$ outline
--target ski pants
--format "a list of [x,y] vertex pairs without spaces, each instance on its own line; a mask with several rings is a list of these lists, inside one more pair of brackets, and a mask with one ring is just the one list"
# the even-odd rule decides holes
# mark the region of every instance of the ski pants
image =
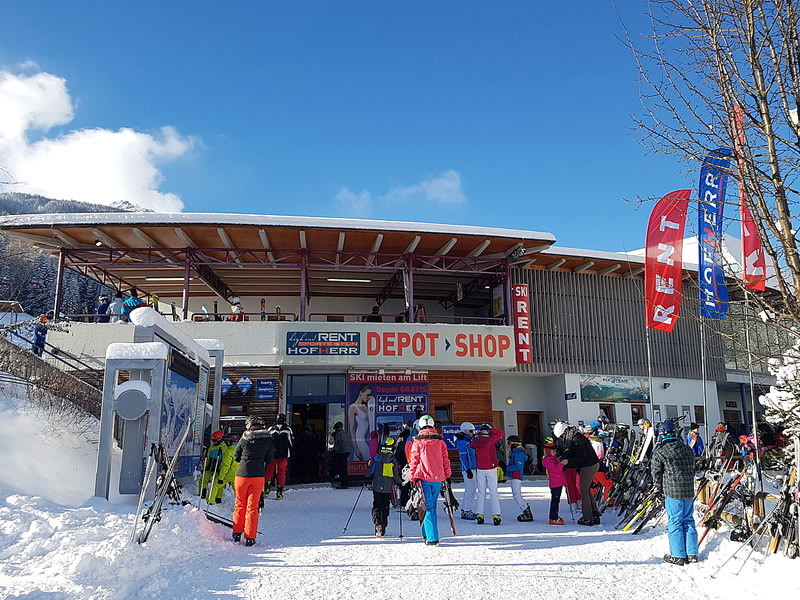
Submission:
[[390,512],[390,505],[391,493],[377,492],[373,490],[372,520],[375,525],[381,525],[385,531],[388,525],[388,519]]
[[523,511],[528,507],[528,503],[524,501],[521,491],[522,483],[522,479],[513,479],[513,477],[510,481],[512,491],[512,495],[514,500],[517,504],[520,510]]
[[591,490],[591,485],[598,470],[598,464],[596,464],[584,467],[579,470],[580,488],[580,495],[582,507],[582,513],[583,517],[588,519],[592,518],[595,513],[599,512]]
[[500,508],[497,487],[497,471],[495,467],[491,469],[479,469],[476,471],[477,487],[477,514],[485,515],[484,509],[487,490],[489,495],[491,515],[500,515]]
[[333,458],[332,467],[331,471],[334,478],[338,475],[340,484],[343,487],[348,487],[348,481],[347,466],[349,453],[334,453]]
[[693,515],[694,503],[693,499],[677,499],[665,496],[665,506],[668,518],[668,534],[670,553],[675,558],[685,558],[689,555],[698,555],[698,538]]
[[580,489],[578,482],[578,471],[575,469],[569,469],[565,468],[564,473],[567,483],[566,487],[567,493],[567,499],[570,504],[578,502],[581,498]]
[[[223,496],[223,493],[225,482],[217,472],[216,478],[213,482],[210,491],[207,491],[207,499],[208,503],[213,503],[217,500],[221,500]],[[215,474],[211,471],[206,471],[203,476],[202,483],[202,489],[208,490],[208,486]]]
[[259,504],[261,493],[264,488],[264,477],[244,477],[236,476],[234,485],[236,497],[233,515],[233,533],[244,533],[245,539],[256,539],[259,516]]
[[433,482],[422,480],[421,483],[426,505],[426,511],[423,523],[423,534],[426,541],[430,542],[439,541],[439,537],[437,513],[437,502],[442,486],[442,482]]
[[267,485],[271,482],[277,470],[277,475],[278,485],[282,487],[285,486],[288,458],[275,458],[267,467],[265,476]]
[[559,517],[559,509],[560,501],[562,493],[563,486],[559,486],[557,487],[551,487],[550,489],[551,499],[550,497],[549,518],[551,520],[557,520]]
[[474,511],[476,504],[477,480],[475,477],[475,473],[473,471],[473,478],[467,478],[467,471],[462,471],[463,480],[465,489],[461,505],[461,509],[464,511],[476,512]]
[[598,470],[593,479],[594,482],[600,484],[603,488],[603,501],[605,502],[613,485],[612,481],[609,477],[607,472],[602,471]]

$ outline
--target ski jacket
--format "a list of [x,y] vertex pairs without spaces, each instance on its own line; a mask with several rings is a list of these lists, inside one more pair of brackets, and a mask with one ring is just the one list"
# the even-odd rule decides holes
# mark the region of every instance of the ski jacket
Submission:
[[694,497],[695,489],[694,485],[695,465],[695,457],[691,449],[678,438],[664,440],[653,453],[650,465],[654,486],[662,490],[665,496],[676,499],[690,499]]
[[513,449],[510,453],[507,466],[506,473],[510,475],[512,479],[523,479],[524,466],[529,458],[527,452],[518,446]]
[[544,457],[542,460],[542,464],[546,470],[548,475],[550,488],[555,488],[565,486],[568,484],[564,472],[564,468],[556,456],[549,455]]
[[43,326],[37,326],[34,330],[34,346],[44,347],[46,340],[47,332],[47,328]]
[[476,435],[469,443],[470,447],[475,450],[476,464],[477,468],[483,470],[494,469],[498,466],[497,453],[495,446],[498,441],[502,440],[504,434],[502,430],[492,428],[488,435]]
[[460,463],[460,470],[464,472],[477,469],[475,450],[470,445],[470,441],[474,438],[462,432],[458,432],[455,437],[455,445],[459,455]]
[[421,431],[415,438],[412,445],[409,463],[409,481],[422,480],[432,482],[440,482],[452,476],[451,467],[447,447],[441,435],[432,428]]
[[703,455],[704,451],[704,443],[702,437],[697,433],[689,432],[686,442],[693,452],[694,456],[699,457]]
[[222,444],[222,459],[220,467],[220,471],[217,479],[224,481],[227,483],[233,483],[237,471],[240,463],[235,458],[235,452],[238,445],[226,442]]
[[122,308],[124,301],[120,298],[116,298],[109,306],[108,311],[109,316],[110,314],[110,322],[114,323],[120,320]]
[[130,314],[132,311],[146,305],[143,301],[137,297],[132,296],[124,301],[120,310],[120,314],[121,320],[125,322],[129,322],[130,318]]
[[265,476],[266,467],[273,459],[273,440],[267,431],[262,429],[250,429],[245,432],[237,445],[233,458],[240,463],[235,476],[248,478]]
[[380,452],[373,458],[371,458],[367,467],[373,469],[372,491],[380,493],[391,493],[393,481],[398,485],[402,485],[402,479],[400,473],[400,469],[392,451],[385,450]]
[[290,427],[285,424],[276,423],[266,430],[272,438],[274,446],[274,459],[280,459],[290,458],[292,456],[293,442],[293,433]]
[[209,447],[205,464],[205,472],[209,473],[213,476],[216,475],[216,480],[224,482],[235,462],[234,457],[236,446],[230,445],[226,442],[222,441]]
[[599,463],[596,453],[589,440],[576,428],[570,426],[560,439],[561,444],[557,444],[557,452],[559,460],[566,459],[567,463],[566,468],[579,469]]
[[334,443],[332,451],[337,454],[350,454],[352,447],[351,439],[349,433],[348,433],[342,429],[334,432]]
[[110,302],[108,301],[104,301],[99,304],[96,311],[97,316],[96,318],[96,322],[101,323],[108,323],[110,318],[108,312],[109,314]]

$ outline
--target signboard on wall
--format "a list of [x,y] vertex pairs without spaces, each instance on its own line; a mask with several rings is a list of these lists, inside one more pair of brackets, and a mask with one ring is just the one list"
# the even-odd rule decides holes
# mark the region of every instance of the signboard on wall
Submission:
[[457,449],[455,443],[456,439],[456,435],[460,432],[460,426],[442,426],[441,430],[442,436],[448,448],[453,450]]
[[512,300],[513,304],[512,311],[513,316],[514,336],[516,347],[516,362],[519,364],[532,364],[532,353],[530,315],[530,308],[529,289],[527,284],[514,284],[512,287]]
[[286,323],[284,345],[279,350],[284,354],[278,359],[281,365],[310,364],[365,366],[461,368],[476,367],[482,370],[496,370],[513,368],[516,364],[513,328],[508,326],[437,324],[323,323]]
[[624,377],[601,375],[581,375],[580,380],[581,402],[628,403],[650,403],[650,396],[647,378],[633,377]]
[[274,379],[258,379],[256,382],[256,400],[261,401],[266,401],[275,400],[277,396],[277,381]]

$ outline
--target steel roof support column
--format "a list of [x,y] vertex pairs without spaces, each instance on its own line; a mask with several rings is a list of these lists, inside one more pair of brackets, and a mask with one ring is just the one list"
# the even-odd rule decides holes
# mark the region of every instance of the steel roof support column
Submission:
[[59,253],[55,291],[53,314],[53,319],[58,319],[63,299],[66,251],[62,248]]
[[183,309],[183,315],[182,317],[184,321],[188,320],[190,283],[192,249],[188,248],[186,250],[184,265],[184,275],[182,299]]
[[300,284],[300,300],[299,315],[300,321],[306,321],[306,313],[308,286],[307,282],[308,270],[308,255],[307,250],[302,250],[300,256],[301,261]]
[[405,265],[404,268],[407,275],[405,279],[405,296],[408,304],[407,311],[408,309],[407,321],[411,323],[415,322],[414,297],[414,285],[413,280],[415,256],[414,252],[406,255]]
[[512,301],[511,278],[511,263],[509,259],[505,259],[504,293],[505,301],[505,319],[506,325],[512,325]]

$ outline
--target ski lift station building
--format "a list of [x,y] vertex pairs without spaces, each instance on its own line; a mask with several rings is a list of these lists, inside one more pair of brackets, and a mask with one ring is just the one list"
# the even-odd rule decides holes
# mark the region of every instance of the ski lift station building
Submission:
[[[719,419],[737,427],[750,420],[749,375],[738,322],[705,320],[705,402],[703,393],[696,274],[686,270],[682,313],[672,333],[651,331],[651,387],[644,319],[643,256],[557,247],[555,235],[543,232],[407,222],[257,215],[122,213],[7,216],[0,218],[0,230],[52,253],[59,262],[54,311],[61,315],[62,273],[71,270],[125,293],[131,288],[194,339],[220,339],[225,347],[221,424],[237,432],[248,414],[261,414],[269,421],[283,411],[298,433],[308,426],[323,444],[334,423],[341,420],[352,433],[357,455],[373,430],[395,430],[420,411],[432,413],[442,425],[490,422],[538,447],[555,419],[589,423],[603,413],[613,422],[635,424],[639,417],[656,419],[686,414],[687,420],[714,426]],[[67,326],[47,337],[54,345],[102,371],[108,344],[132,341],[133,324],[95,322],[89,314],[66,315]],[[760,357],[779,354],[782,340],[759,321],[752,333]],[[772,383],[764,361],[756,362],[756,388]],[[744,308],[735,302],[731,314]]]

